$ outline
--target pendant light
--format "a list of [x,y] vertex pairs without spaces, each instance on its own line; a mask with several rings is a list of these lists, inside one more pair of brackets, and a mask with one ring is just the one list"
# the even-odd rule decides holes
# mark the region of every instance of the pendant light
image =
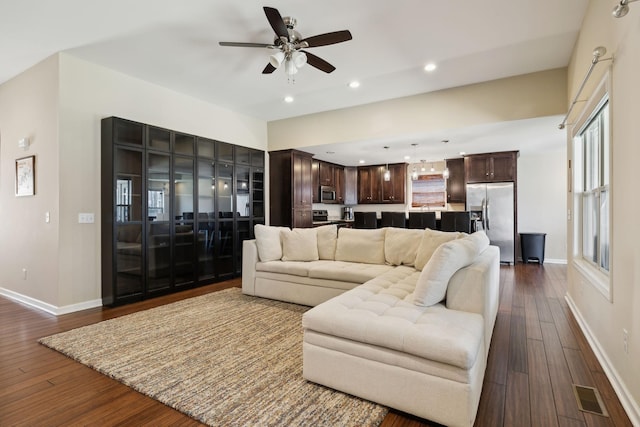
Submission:
[[[418,172],[416,166],[416,165],[414,162],[413,166],[411,176],[411,180],[415,181],[416,180],[418,179]],[[412,143],[414,144],[411,144],[413,148],[413,159],[414,161],[415,163],[416,156],[416,148],[418,144],[416,143]]]
[[[383,175],[384,181],[388,181],[387,182],[391,180],[391,176],[388,165],[388,154],[386,157],[387,161],[385,171]],[[388,146],[384,146],[385,150],[389,151],[388,150],[389,148]]]

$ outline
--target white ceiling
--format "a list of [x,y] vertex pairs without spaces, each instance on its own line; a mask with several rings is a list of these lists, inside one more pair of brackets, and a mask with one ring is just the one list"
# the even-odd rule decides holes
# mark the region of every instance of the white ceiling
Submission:
[[[267,3],[232,0],[113,0],[106,2],[79,0],[1,0],[0,8],[0,84],[54,53],[63,51],[135,77],[172,89],[238,112],[269,121],[362,104],[527,73],[567,66],[589,0],[486,0],[482,1],[412,0],[327,0],[319,1],[271,0]],[[303,38],[327,32],[349,29],[354,39],[340,44],[308,49],[335,66],[337,70],[328,75],[308,65],[299,71],[294,84],[289,84],[282,69],[268,75],[261,74],[272,51],[259,48],[221,47],[219,41],[273,43],[273,32],[262,10],[263,6],[276,7],[283,16],[292,16],[298,20],[297,29]],[[426,73],[422,66],[433,61],[439,66],[434,72]],[[362,83],[358,90],[349,89],[348,82],[357,79]],[[282,102],[285,95],[292,95],[296,100],[289,104]],[[554,135],[562,137],[555,127],[557,119],[553,123]],[[445,135],[453,142],[455,134]],[[501,130],[513,127],[504,125]]]

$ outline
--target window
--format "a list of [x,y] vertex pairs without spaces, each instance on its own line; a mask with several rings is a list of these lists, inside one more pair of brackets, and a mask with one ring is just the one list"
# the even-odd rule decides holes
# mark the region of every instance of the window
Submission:
[[574,128],[573,143],[574,230],[574,258],[586,273],[596,278],[596,286],[602,288],[603,292],[610,295],[608,280],[610,265],[610,156],[610,124],[609,99],[605,84],[601,84],[594,97],[588,104],[583,115]]

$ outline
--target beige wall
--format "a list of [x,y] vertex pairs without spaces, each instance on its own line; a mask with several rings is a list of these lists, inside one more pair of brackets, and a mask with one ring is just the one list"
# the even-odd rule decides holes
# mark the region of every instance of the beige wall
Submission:
[[[58,231],[57,222],[59,184],[58,177],[59,166],[58,153],[58,57],[51,57],[0,87],[0,287],[54,304],[58,301]],[[35,196],[15,197],[15,159],[35,154]],[[27,136],[32,143],[26,152],[18,147],[18,141]],[[51,212],[51,223],[45,223],[45,211]],[[23,268],[28,270],[24,279]]]
[[[1,195],[2,216],[8,216],[1,223],[0,236],[10,236],[12,241],[24,241],[28,250],[17,251],[3,242],[2,251],[9,254],[0,258],[0,291],[19,293],[23,297],[36,299],[40,306],[48,304],[56,308],[99,302],[100,294],[100,119],[110,116],[117,116],[259,149],[266,149],[267,131],[266,122],[235,113],[201,101],[87,62],[62,52],[0,87],[0,111],[3,116],[18,103],[47,103],[40,115],[34,114],[33,107],[14,112],[12,119],[0,124],[3,141],[0,167],[3,175]],[[11,173],[14,158],[20,155],[17,151],[17,141],[25,133],[35,133],[38,138],[31,151],[38,151],[38,195],[29,199],[14,199],[12,191],[13,180]],[[48,266],[42,274],[30,276],[33,286],[26,286],[22,279],[21,260],[41,269]],[[95,213],[95,224],[79,224],[77,219],[80,212]],[[51,210],[52,223],[45,228],[43,213]],[[49,245],[44,245],[46,235],[42,235],[43,228],[52,235]],[[7,134],[7,148],[3,142]],[[47,168],[50,163],[56,166]]]
[[418,95],[401,98],[355,107],[269,122],[268,127],[269,151],[274,150],[381,138],[398,137],[437,130],[460,128],[474,125],[562,114],[566,111],[566,69],[562,68]]
[[[640,207],[640,200],[637,196],[637,184],[640,180],[640,169],[637,162],[640,157],[640,131],[638,125],[640,106],[640,85],[637,80],[640,67],[640,3],[630,4],[630,12],[625,18],[615,19],[610,16],[616,1],[591,0],[573,56],[569,70],[569,85],[571,89],[567,102],[571,101],[589,66],[594,47],[602,45],[615,57],[615,61],[598,64],[580,99],[585,99],[591,94],[606,70],[611,69],[612,91],[610,97],[612,120],[612,177],[611,181],[612,225],[612,239],[610,284],[612,288],[611,301],[593,286],[588,278],[578,271],[571,261],[571,250],[569,250],[569,287],[568,298],[583,328],[635,425],[640,425],[640,372],[637,368],[640,357],[640,251],[638,241],[640,234],[640,223],[636,217]],[[629,331],[628,354],[623,349],[623,328]],[[573,237],[571,222],[568,228],[569,242]],[[575,116],[580,113],[580,104],[576,104]],[[569,192],[568,201],[573,196]]]
[[[518,160],[518,231],[523,232],[546,232],[545,253],[545,262],[566,262],[567,241],[566,236],[566,193],[567,189],[566,168],[566,151],[562,148],[542,152],[522,154]],[[518,251],[517,258],[521,256]]]

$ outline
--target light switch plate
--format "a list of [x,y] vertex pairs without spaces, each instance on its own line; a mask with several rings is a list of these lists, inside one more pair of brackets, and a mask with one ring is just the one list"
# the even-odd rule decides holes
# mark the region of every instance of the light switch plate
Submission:
[[94,223],[94,213],[79,213],[78,216],[78,222],[81,223]]

